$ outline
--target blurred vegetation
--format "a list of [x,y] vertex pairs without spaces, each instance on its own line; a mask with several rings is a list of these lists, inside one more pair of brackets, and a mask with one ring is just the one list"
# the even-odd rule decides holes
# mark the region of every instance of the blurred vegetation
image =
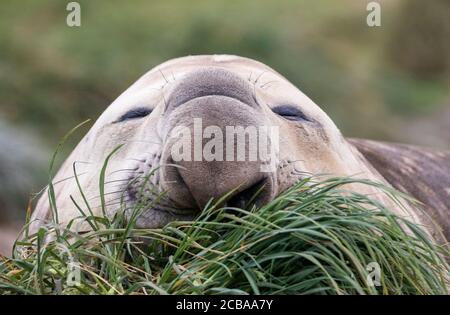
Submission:
[[[397,121],[408,120],[438,112],[450,104],[448,88],[450,57],[449,39],[450,19],[449,1],[382,1],[382,27],[369,28],[366,24],[366,1],[341,1],[338,5],[332,0],[308,1],[105,1],[79,1],[82,9],[82,27],[70,29],[65,23],[67,1],[29,1],[2,1],[0,15],[0,92],[2,96],[0,113],[16,124],[32,125],[51,145],[72,126],[87,118],[95,118],[124,90],[141,75],[154,66],[170,58],[193,54],[229,53],[251,57],[270,65],[283,74],[327,111],[346,135],[422,143],[419,137],[415,142],[396,127]],[[450,145],[445,138],[436,144],[446,147]]]
[[[42,183],[38,179],[43,179],[47,172],[47,168],[42,167],[47,160],[46,152],[42,143],[35,138],[31,137],[26,133],[0,120],[0,147],[2,151],[0,154],[0,229],[3,222],[11,222],[18,221],[24,218],[25,211],[27,207],[29,196],[32,191],[36,192]],[[23,211],[2,211],[3,209],[18,210]]]
[[397,64],[399,68],[411,74],[415,77],[421,79],[435,79],[447,75],[450,68],[450,1],[446,0],[442,0],[434,1],[432,5],[424,5],[424,2],[419,0],[411,0],[404,4],[399,15],[399,20],[392,36],[390,45],[388,49],[392,56],[392,60]]
[[[80,209],[80,216],[65,224],[56,219],[35,232],[27,230],[17,243],[11,260],[0,256],[0,294],[111,295],[152,295],[156,294],[197,295],[295,294],[344,295],[421,295],[448,294],[448,275],[450,269],[445,260],[450,251],[430,240],[422,227],[396,215],[371,197],[348,193],[345,186],[351,184],[371,186],[396,203],[406,202],[404,195],[377,183],[346,178],[330,178],[313,177],[303,179],[270,203],[260,208],[249,206],[243,208],[221,207],[223,199],[209,204],[194,222],[174,221],[160,229],[148,229],[136,228],[136,220],[148,207],[148,202],[139,202],[130,208],[123,203],[114,216],[95,216]],[[367,280],[373,275],[368,267],[375,261],[382,272],[377,286]],[[80,222],[88,222],[92,230],[79,237],[70,230]],[[127,219],[125,209],[131,210]],[[56,198],[49,197],[54,204]]]
[[[430,145],[450,148],[450,97],[448,87],[450,82],[449,1],[391,0],[380,1],[382,9],[382,27],[367,27],[366,22],[366,1],[345,0],[338,2],[329,0],[307,1],[282,0],[276,1],[203,1],[105,1],[80,1],[82,27],[69,28],[66,24],[66,6],[69,1],[53,0],[36,1],[28,0],[17,1],[3,0],[0,5],[0,116],[14,125],[28,129],[51,147],[72,127],[88,118],[95,118],[123,91],[141,75],[154,66],[171,58],[194,54],[229,53],[257,59],[278,70],[323,108],[346,135]],[[71,146],[82,136],[81,132],[72,141]]]

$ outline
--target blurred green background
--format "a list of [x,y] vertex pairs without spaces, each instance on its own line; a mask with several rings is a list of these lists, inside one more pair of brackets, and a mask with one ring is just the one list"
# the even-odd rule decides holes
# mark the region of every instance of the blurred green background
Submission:
[[[0,5],[0,123],[10,130],[9,137],[2,131],[3,141],[14,143],[16,148],[30,140],[41,149],[30,149],[32,158],[22,163],[36,170],[26,184],[16,184],[22,188],[16,203],[4,201],[12,196],[0,196],[0,214],[3,208],[25,207],[27,199],[22,192],[37,191],[45,182],[46,167],[41,160],[48,161],[49,151],[69,129],[87,118],[95,119],[117,96],[147,70],[171,58],[194,54],[224,53],[241,55],[259,60],[282,73],[327,112],[346,136],[362,137],[432,146],[446,149],[450,147],[450,1],[393,0],[381,1],[381,27],[367,27],[367,1],[356,0],[338,1],[325,0],[307,1],[248,1],[244,0],[212,1],[81,1],[81,27],[66,26],[67,1],[3,0]],[[19,162],[1,166],[3,156],[13,157],[23,153],[2,146],[0,156],[0,186],[5,187],[15,181],[11,172],[2,172],[2,168],[24,169]],[[84,130],[72,138],[66,152],[82,137]],[[14,139],[14,134],[21,134],[22,138]]]

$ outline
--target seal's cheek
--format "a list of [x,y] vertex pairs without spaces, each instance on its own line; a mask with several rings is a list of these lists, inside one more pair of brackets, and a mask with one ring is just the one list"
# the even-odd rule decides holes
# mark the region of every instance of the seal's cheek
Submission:
[[330,170],[329,166],[333,163],[329,162],[332,160],[333,149],[328,141],[328,137],[323,135],[322,130],[318,128],[301,124],[293,124],[290,122],[286,123],[280,123],[280,161],[282,162],[294,163],[294,169],[303,172],[312,174],[325,172]]

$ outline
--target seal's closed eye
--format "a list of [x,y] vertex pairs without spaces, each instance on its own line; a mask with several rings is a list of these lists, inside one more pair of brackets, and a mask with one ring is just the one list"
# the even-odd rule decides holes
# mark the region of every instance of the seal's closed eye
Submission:
[[132,119],[142,118],[149,115],[152,111],[151,109],[142,107],[140,107],[131,110],[122,115],[119,119],[114,122],[116,123],[121,122]]
[[273,108],[272,109],[273,112],[289,120],[296,121],[304,120],[307,121],[311,121],[301,110],[294,106],[290,105],[281,105]]

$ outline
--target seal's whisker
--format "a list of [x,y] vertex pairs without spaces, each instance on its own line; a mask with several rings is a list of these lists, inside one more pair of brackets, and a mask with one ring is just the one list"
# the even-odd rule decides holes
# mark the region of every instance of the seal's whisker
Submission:
[[267,82],[259,86],[262,90],[263,89],[267,87],[265,86],[270,86],[270,85],[275,83],[279,83],[279,81],[273,80],[268,82]]
[[116,173],[128,171],[129,172],[133,172],[138,170],[137,166],[136,168],[128,169],[122,169],[114,171],[109,173],[108,175],[111,175]]
[[94,164],[94,162],[85,161],[81,161],[78,160],[74,161],[74,163],[79,164]]
[[[124,202],[128,201],[132,199],[132,197],[127,195],[124,191],[124,193],[117,197],[111,199],[106,201],[105,205],[107,205],[115,202],[121,200]],[[98,199],[101,196],[97,196]]]
[[162,168],[164,165],[164,167],[171,166],[177,168],[179,168],[183,170],[189,170],[185,167],[180,165],[169,163],[161,163],[159,167]]
[[[124,190],[117,190],[115,191],[107,192],[103,194],[103,196],[111,195],[113,194],[122,193],[126,191]],[[102,195],[96,195],[98,196],[89,197],[88,199],[89,201],[93,200],[97,198],[100,198]]]
[[122,184],[116,184],[118,185],[112,185],[107,187],[110,188],[115,189],[119,188],[122,188],[124,190],[126,189],[126,185]]
[[[123,187],[123,189],[114,191],[111,191],[103,194],[104,196],[109,195],[120,193],[122,193],[123,194],[119,197],[114,199],[108,200],[110,201],[114,201],[123,197],[127,192],[127,187]],[[145,191],[144,189],[145,196],[149,196],[146,194],[155,194],[155,192],[153,190],[147,189]],[[102,196],[100,195],[91,197],[90,198],[89,200],[93,200]],[[135,180],[137,179],[132,179]]]
[[309,172],[297,170],[294,169],[292,172],[292,174],[297,175],[306,175],[311,176],[313,175]]
[[[131,199],[126,200],[125,198],[123,201],[121,201],[113,203],[109,203],[105,204],[105,206],[106,208],[111,207],[118,205],[120,205],[130,200]],[[99,207],[101,207],[101,205],[96,206]]]
[[140,176],[138,176],[131,178],[113,179],[114,180],[105,181],[104,186],[109,188],[112,187],[114,187],[110,185],[116,183],[119,184],[116,186],[125,186],[125,187],[131,183],[132,182],[141,178],[142,176],[138,175]]
[[164,112],[167,110],[168,106],[164,93],[164,90],[161,90],[161,97],[163,101],[164,105],[164,109],[163,114],[164,116]]
[[[74,174],[73,176],[67,177],[63,179],[53,182],[52,181],[52,185],[54,185],[54,186],[68,180],[76,178]],[[78,177],[79,177],[88,173],[87,171],[76,175]],[[47,184],[46,188],[48,186]]]
[[299,162],[304,162],[306,161],[301,159],[297,159],[295,160],[291,160],[287,161],[289,165],[290,164],[291,164]]
[[162,144],[162,142],[158,142],[146,140],[126,140],[130,143],[136,143],[140,142],[145,143],[158,144],[158,145]]
[[155,151],[154,149],[150,149],[149,151],[145,151],[139,152],[140,154],[151,155],[159,154],[160,152],[159,150]]
[[169,82],[164,74],[160,68],[157,70],[159,71],[166,82],[166,83],[170,83]]
[[257,79],[253,82],[255,86],[259,80],[265,73],[270,72],[267,70],[262,71],[261,74],[256,78]]
[[115,198],[108,200],[109,203],[119,200],[126,200],[127,198],[131,198],[130,199],[132,198],[125,193],[127,192],[123,192],[121,195]]
[[113,190],[111,189],[117,190],[119,189],[124,191],[126,190],[126,186],[123,184],[118,184],[116,185],[112,185],[108,186],[108,190],[109,189]]
[[130,181],[133,179],[116,179],[118,180],[114,180],[108,181],[104,183],[105,185],[108,184],[116,182]]
[[[124,161],[134,161],[143,163],[146,162],[147,158],[148,157],[144,157],[142,158],[125,158],[121,160]],[[145,156],[149,155],[153,155],[156,153],[153,151],[142,151],[144,152],[139,152],[139,155],[145,155]],[[141,141],[144,142],[146,141]],[[150,143],[152,142],[147,142]]]
[[132,161],[135,161],[143,163],[147,160],[145,159],[130,158],[128,158],[123,160],[127,161],[130,160]]

